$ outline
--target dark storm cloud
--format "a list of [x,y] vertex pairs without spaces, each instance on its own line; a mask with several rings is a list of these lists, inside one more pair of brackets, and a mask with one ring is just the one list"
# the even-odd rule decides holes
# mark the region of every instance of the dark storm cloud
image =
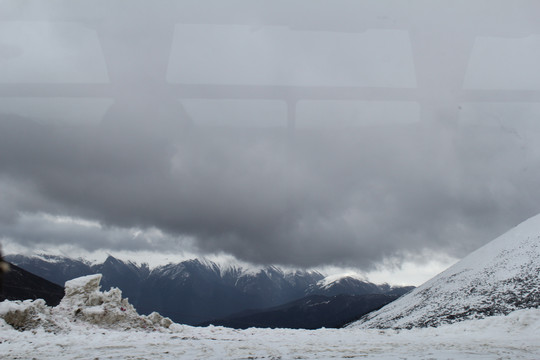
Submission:
[[[443,251],[460,256],[517,221],[534,213],[539,199],[532,179],[540,175],[533,161],[523,160],[531,152],[496,128],[487,144],[478,145],[476,136],[460,134],[460,144],[448,143],[448,129],[440,128],[420,129],[421,124],[407,129],[365,128],[347,131],[297,132],[291,145],[285,131],[223,129],[187,130],[189,137],[168,146],[152,138],[85,129],[57,131],[19,119],[11,123],[3,116],[1,136],[2,170],[17,179],[31,179],[34,196],[48,199],[26,207],[6,202],[1,213],[23,209],[96,219],[106,225],[124,227],[156,227],[168,233],[194,236],[200,249],[206,252],[226,251],[248,261],[273,262],[309,266],[327,263],[347,263],[367,267],[387,256],[426,248]],[[167,245],[99,237],[99,229],[84,229],[84,235],[66,228],[64,234],[41,236],[29,227],[21,227],[32,236],[24,237],[21,231],[6,236],[58,243],[78,242],[87,249],[124,247],[128,249],[161,248]],[[480,149],[471,153],[470,146],[488,150],[484,155]]]
[[[28,245],[40,243],[59,244],[75,243],[87,249],[164,249],[175,246],[178,237],[189,236],[201,253],[227,252],[246,261],[311,266],[327,264],[346,264],[368,269],[387,258],[431,250],[460,257],[520,221],[540,211],[540,193],[535,190],[540,173],[538,162],[540,129],[532,123],[518,122],[539,114],[513,112],[502,116],[509,126],[482,113],[489,127],[460,120],[456,102],[435,98],[427,106],[432,112],[421,111],[413,121],[385,121],[385,125],[319,128],[306,126],[292,131],[286,127],[203,127],[181,105],[181,101],[155,82],[156,76],[164,81],[166,62],[150,51],[136,50],[162,31],[153,32],[152,16],[145,17],[145,7],[138,2],[117,24],[106,24],[109,34],[118,33],[118,64],[106,57],[110,81],[115,90],[106,94],[115,100],[96,126],[66,126],[1,112],[0,117],[0,235]],[[251,25],[257,7],[237,2],[238,14],[232,11],[228,21]],[[167,236],[142,239],[103,229],[160,229]],[[53,225],[54,216],[67,216],[99,222],[100,226]],[[362,6],[346,2],[348,11],[336,11],[336,5],[317,2],[317,7],[344,14]],[[50,18],[62,17],[69,10],[40,5]],[[277,16],[269,8],[258,9],[260,25]],[[185,1],[187,12],[198,18],[205,8]],[[84,8],[87,18],[107,17],[107,12]],[[339,23],[339,16],[324,18],[322,30]],[[280,21],[286,23],[300,8],[291,6]],[[130,15],[146,25],[133,33]],[[2,47],[5,60],[16,55],[11,45]],[[402,20],[394,8],[387,7],[397,23]],[[136,76],[141,66],[155,73]],[[452,92],[452,78],[442,79]],[[302,26],[313,28],[308,16]],[[105,50],[115,43],[102,44]],[[227,115],[216,111],[216,118]],[[321,10],[312,16],[321,18]],[[21,83],[28,79],[21,73]],[[336,119],[346,115],[337,112]],[[336,69],[341,75],[346,69]]]

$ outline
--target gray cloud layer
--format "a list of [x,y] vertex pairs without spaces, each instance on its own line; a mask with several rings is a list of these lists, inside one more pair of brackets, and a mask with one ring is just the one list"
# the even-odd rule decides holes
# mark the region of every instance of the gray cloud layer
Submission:
[[[81,230],[67,225],[62,233],[48,230],[36,220],[28,223],[28,214],[53,214],[90,219],[115,228],[157,228],[170,235],[170,246],[174,247],[178,236],[192,236],[196,247],[201,253],[227,252],[250,262],[313,266],[327,264],[346,264],[368,269],[389,257],[398,257],[428,249],[460,257],[518,222],[540,211],[540,194],[536,189],[540,173],[538,164],[540,127],[533,122],[540,114],[533,104],[522,104],[523,113],[517,110],[495,115],[485,111],[473,116],[454,99],[426,115],[423,110],[415,121],[385,121],[384,125],[319,128],[306,126],[292,131],[286,127],[197,126],[197,119],[188,114],[177,98],[143,76],[130,83],[111,74],[115,66],[109,63],[109,77],[117,90],[114,103],[96,125],[67,126],[0,111],[0,235],[30,246],[41,243],[76,243],[87,249],[167,249],[167,237],[142,240],[110,235],[100,239],[100,227]],[[19,53],[12,45],[0,47],[0,61],[9,61]],[[159,69],[152,54],[141,52],[137,63],[147,62]],[[125,30],[125,24],[118,24],[119,39],[137,43]],[[127,77],[139,69],[129,61],[126,55]],[[339,19],[328,20],[327,26],[339,23]],[[435,98],[426,107],[443,102]],[[153,35],[151,25],[146,36]],[[227,115],[216,111],[215,117]],[[118,44],[121,49],[131,44]]]
[[[402,251],[413,251],[425,248],[438,249],[460,256],[513,223],[537,212],[539,200],[534,180],[540,176],[534,152],[522,140],[497,128],[491,130],[467,128],[460,132],[439,127],[417,125],[405,128],[365,128],[349,131],[298,131],[292,141],[285,130],[229,129],[186,129],[177,140],[167,142],[163,137],[144,135],[119,128],[117,133],[104,125],[96,129],[57,129],[42,126],[21,118],[10,121],[4,114],[1,124],[0,146],[2,175],[12,181],[2,183],[5,196],[0,212],[6,222],[18,212],[46,212],[98,220],[102,223],[122,227],[156,227],[172,234],[194,235],[201,250],[211,252],[223,250],[250,261],[308,265],[341,262],[365,266]],[[101,243],[69,234],[64,241],[81,241],[81,246],[94,250],[96,245],[113,248],[118,245]],[[146,248],[153,244],[132,242],[122,244],[127,248]],[[30,242],[43,240],[36,233]]]

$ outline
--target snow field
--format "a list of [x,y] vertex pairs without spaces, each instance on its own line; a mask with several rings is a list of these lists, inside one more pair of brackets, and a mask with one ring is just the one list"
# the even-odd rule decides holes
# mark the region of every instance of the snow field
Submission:
[[28,331],[17,331],[3,321],[0,325],[0,352],[4,359],[172,359],[178,358],[193,359],[307,359],[358,358],[381,359],[540,359],[540,309],[517,311],[507,316],[497,316],[480,320],[471,320],[435,328],[403,330],[323,329],[316,330],[262,329],[237,330],[218,327],[199,328],[174,324],[166,330],[158,331],[103,329],[97,325],[79,322],[72,323],[68,332],[53,333],[40,328]]

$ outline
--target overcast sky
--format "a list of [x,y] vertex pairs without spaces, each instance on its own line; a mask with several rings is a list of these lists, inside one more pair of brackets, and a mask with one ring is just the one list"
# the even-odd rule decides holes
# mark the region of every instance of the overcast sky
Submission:
[[7,252],[60,251],[67,255],[90,253],[121,253],[165,260],[185,256],[223,257],[260,265],[271,264],[307,268],[357,269],[384,280],[416,283],[540,211],[540,71],[540,3],[533,1],[337,1],[165,1],[158,3],[139,1],[4,1],[0,2],[0,239]]

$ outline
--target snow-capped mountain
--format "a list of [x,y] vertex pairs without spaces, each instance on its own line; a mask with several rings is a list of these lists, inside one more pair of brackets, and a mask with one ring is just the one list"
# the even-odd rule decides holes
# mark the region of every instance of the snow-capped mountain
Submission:
[[342,294],[356,295],[377,294],[394,295],[401,296],[415,288],[412,286],[391,286],[387,284],[383,284],[379,285],[372,283],[367,280],[354,275],[340,275],[336,276],[329,276],[320,280],[315,284],[311,285],[307,290],[307,294],[312,295],[317,295],[334,296]]
[[228,266],[221,266],[210,261],[194,259],[175,264],[169,264],[150,269],[145,264],[141,265],[120,260],[110,256],[102,264],[92,264],[82,259],[73,259],[56,256],[44,255],[29,257],[17,255],[6,256],[7,260],[50,281],[63,285],[66,281],[76,277],[98,273],[103,274],[102,288],[119,287],[140,313],[147,314],[156,310],[180,323],[195,324],[215,318],[222,317],[249,308],[262,308],[278,305],[304,296],[306,288],[325,277],[317,272],[285,272],[273,266],[256,270],[247,270],[240,267]]
[[540,307],[540,214],[522,223],[501,236],[475,251],[453,266],[401,298],[377,311],[367,315],[359,321],[351,325],[352,327],[373,328],[406,328],[432,326],[473,318],[481,318],[493,315],[506,314],[519,309]]
[[[317,271],[288,271],[272,266],[256,269],[248,269],[238,266],[223,266],[210,261],[196,259],[160,266],[150,269],[146,266],[120,260],[110,256],[102,264],[93,264],[81,259],[75,259],[46,255],[29,257],[18,255],[5,256],[7,260],[50,281],[62,285],[68,280],[81,276],[99,273],[103,274],[102,285],[103,289],[118,287],[140,313],[145,314],[157,311],[177,322],[195,325],[209,320],[222,318],[249,309],[263,309],[278,306],[311,295],[335,296],[341,294],[354,295],[377,294],[402,295],[389,285],[376,285],[363,280],[346,276],[338,276],[326,277]],[[409,288],[397,288],[407,292]]]
[[137,301],[137,308],[143,313],[158,311],[170,317],[176,321],[191,324],[198,324],[204,321],[221,317],[250,308],[262,308],[278,305],[303,296],[307,287],[324,277],[318,272],[295,272],[287,273],[274,267],[269,267],[254,271],[250,271],[237,267],[222,267],[212,262],[197,260],[189,260],[176,264],[171,264],[154,268],[143,281],[144,292]]

